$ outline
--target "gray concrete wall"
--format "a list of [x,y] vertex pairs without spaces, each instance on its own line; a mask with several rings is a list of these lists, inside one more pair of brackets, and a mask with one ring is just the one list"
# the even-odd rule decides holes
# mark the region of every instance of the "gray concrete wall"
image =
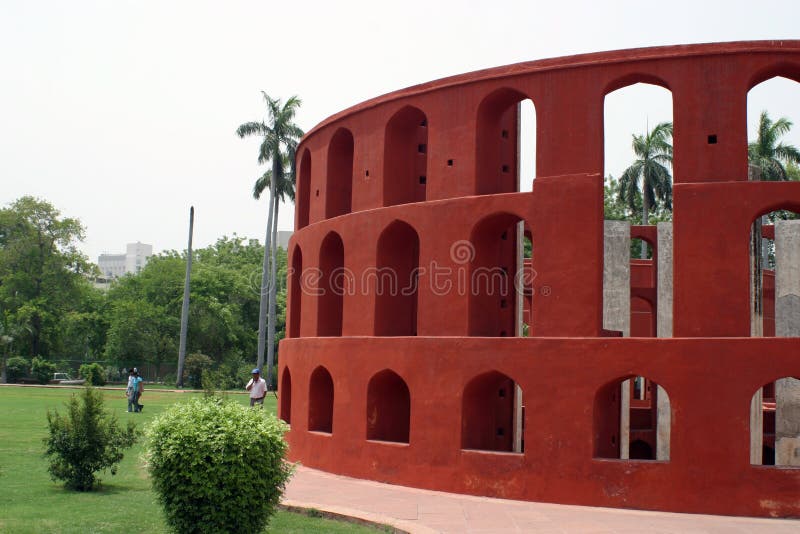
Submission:
[[[603,286],[603,327],[608,330],[622,331],[624,337],[629,337],[630,331],[630,223],[625,221],[604,221],[604,263]],[[630,385],[628,379],[621,384],[620,397],[620,459],[629,459],[630,394]]]
[[[657,251],[658,255],[657,274],[657,337],[672,337],[673,325],[673,228],[671,222],[658,222],[657,227]],[[664,388],[657,386],[657,418],[656,459],[667,462],[670,458],[671,420],[671,406],[668,394]]]
[[671,222],[658,222],[657,227],[657,249],[658,255],[657,276],[657,337],[672,337],[673,327],[673,228]]
[[[800,220],[775,222],[775,233],[776,272],[775,283],[775,318],[776,336],[785,337],[800,337]],[[775,387],[776,391],[776,465],[785,465],[800,466],[800,381],[793,378],[783,378],[776,381]]]

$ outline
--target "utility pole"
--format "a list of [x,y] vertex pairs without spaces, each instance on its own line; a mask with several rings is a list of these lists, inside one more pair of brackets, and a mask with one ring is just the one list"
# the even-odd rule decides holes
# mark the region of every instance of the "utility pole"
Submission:
[[176,387],[183,388],[183,371],[186,353],[186,341],[188,325],[189,300],[190,290],[190,283],[192,259],[192,244],[193,228],[194,208],[190,206],[189,229],[186,270],[183,299],[181,317],[181,324],[179,348],[179,356]]

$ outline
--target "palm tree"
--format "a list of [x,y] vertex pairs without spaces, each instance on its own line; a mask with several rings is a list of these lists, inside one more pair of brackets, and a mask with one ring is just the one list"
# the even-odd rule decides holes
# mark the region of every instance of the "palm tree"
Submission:
[[[293,121],[297,109],[301,104],[301,100],[296,96],[292,96],[284,103],[279,99],[274,99],[262,91],[267,107],[267,121],[244,123],[238,127],[237,133],[241,138],[252,135],[262,136],[263,140],[260,146],[258,158],[259,165],[271,161],[272,167],[269,182],[270,194],[261,286],[257,359],[257,367],[263,367],[266,341],[266,321],[268,302],[273,301],[269,311],[270,331],[274,332],[275,315],[274,300],[269,298],[267,289],[275,286],[275,269],[270,270],[270,261],[274,245],[273,235],[275,231],[277,216],[276,184],[282,182],[284,178],[293,181],[294,169],[294,154],[299,140],[304,133]],[[267,365],[267,382],[270,387],[272,380],[273,353],[274,349],[270,348]],[[291,161],[288,177],[285,166],[286,157]],[[268,345],[274,348],[274,338]],[[266,175],[258,180],[265,179]]]
[[[673,131],[673,124],[669,122],[662,122],[655,126],[653,130],[644,135],[633,135],[632,147],[637,158],[623,173],[619,180],[619,199],[626,204],[632,210],[636,210],[636,199],[640,194],[642,201],[642,224],[647,225],[650,208],[662,202],[668,211],[672,209],[672,178],[669,168],[672,164],[673,148],[671,142]],[[642,247],[641,257],[646,259],[646,247]]]
[[[277,251],[277,223],[280,203],[288,199],[294,202],[295,194],[295,175],[294,171],[295,147],[290,147],[285,155],[283,154],[282,163],[284,170],[282,177],[276,183],[274,196],[270,200],[273,204],[274,214],[271,232],[271,264],[269,294],[269,311],[267,337],[267,361],[274,362],[276,315],[277,279],[276,273],[277,269],[276,255]],[[272,170],[268,170],[254,183],[253,196],[257,201],[265,189],[270,188],[273,174]],[[271,385],[271,373],[267,383]],[[267,365],[271,371],[271,362]]]
[[800,151],[792,145],[785,145],[778,140],[789,131],[794,123],[783,116],[773,123],[765,109],[760,115],[757,140],[748,144],[748,156],[749,164],[759,170],[760,181],[789,181],[786,166],[790,164],[800,164]]

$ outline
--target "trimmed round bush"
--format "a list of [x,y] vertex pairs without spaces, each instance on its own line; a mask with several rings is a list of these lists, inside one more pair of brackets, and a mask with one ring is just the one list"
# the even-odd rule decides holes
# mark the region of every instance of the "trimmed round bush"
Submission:
[[94,362],[95,363],[82,364],[79,369],[79,375],[87,381],[90,385],[97,386],[104,386],[106,383],[106,374],[104,369],[101,364]]
[[148,430],[147,449],[148,466],[154,489],[164,509],[168,525],[178,533],[261,532],[276,509],[291,473],[291,466],[284,461],[287,445],[282,436],[288,427],[273,415],[260,409],[253,409],[216,397],[208,397],[174,405],[154,420]]
[[16,383],[18,380],[27,376],[30,369],[30,362],[23,357],[17,356],[7,359],[6,365],[7,379],[9,383]]

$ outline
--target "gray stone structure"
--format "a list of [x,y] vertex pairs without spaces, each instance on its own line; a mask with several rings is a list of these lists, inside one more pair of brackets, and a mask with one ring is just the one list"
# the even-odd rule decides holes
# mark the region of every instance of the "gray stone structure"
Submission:
[[[630,223],[626,221],[604,221],[604,262],[603,285],[603,327],[608,330],[621,331],[624,337],[630,336]],[[620,459],[629,459],[630,413],[630,381],[626,380],[621,384],[620,399]]]
[[[657,227],[657,253],[658,257],[657,272],[657,337],[665,338],[672,337],[673,299],[673,228],[671,222],[658,222]],[[657,389],[657,417],[656,460],[666,461],[670,460],[671,414],[671,404],[666,390],[659,385]]]
[[[776,337],[800,337],[800,220],[775,222],[775,246],[776,266],[775,289],[775,319]],[[776,408],[775,451],[775,465],[800,466],[800,380],[793,378],[782,378],[775,382]]]

